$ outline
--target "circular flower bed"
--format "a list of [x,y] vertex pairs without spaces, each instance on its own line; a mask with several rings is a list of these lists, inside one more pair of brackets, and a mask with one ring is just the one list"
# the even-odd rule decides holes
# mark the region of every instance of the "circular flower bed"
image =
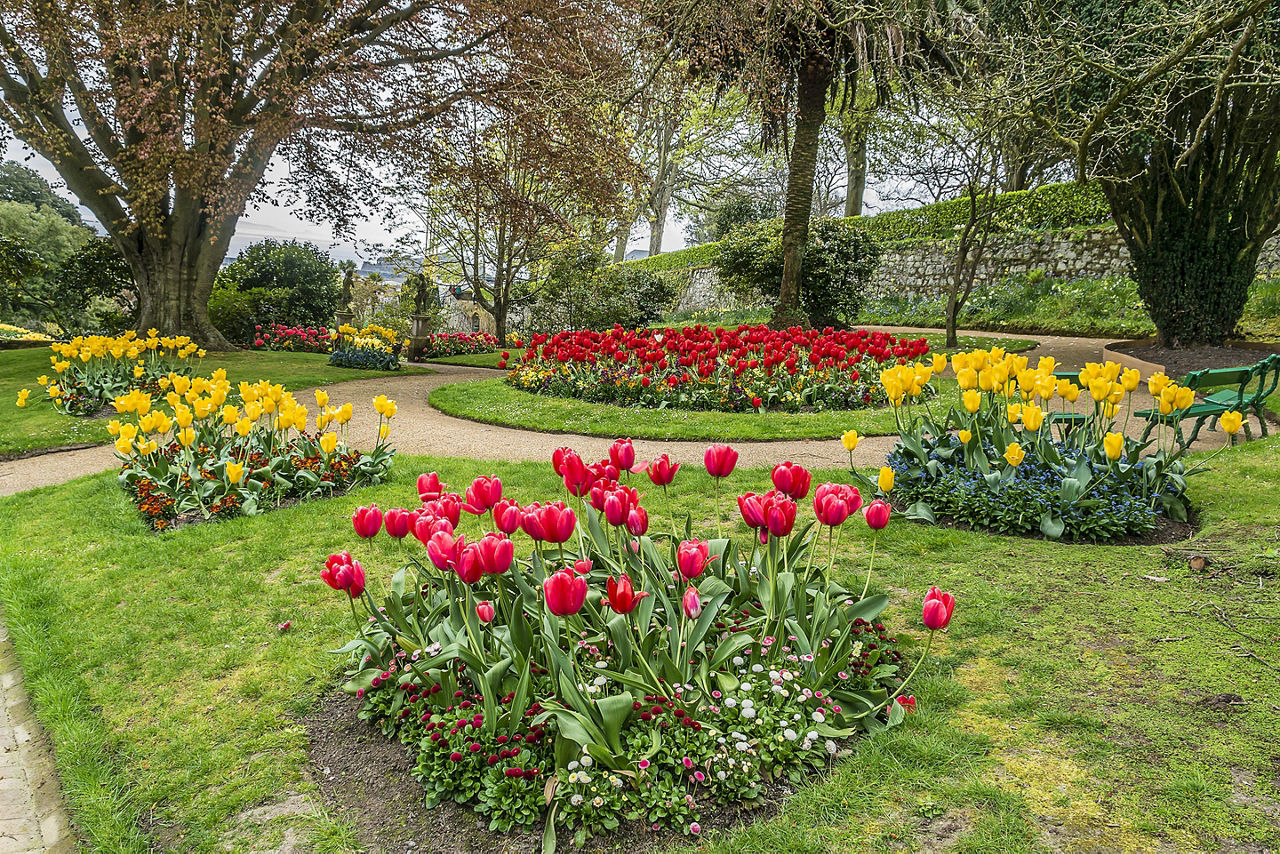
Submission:
[[[471,805],[499,832],[545,820],[544,840],[553,848],[557,829],[569,831],[577,845],[628,820],[696,836],[703,811],[757,804],[768,780],[804,781],[839,758],[849,736],[900,723],[916,703],[904,690],[929,648],[908,673],[894,633],[880,618],[888,597],[868,594],[871,566],[859,594],[834,581],[835,539],[862,508],[862,497],[853,486],[829,483],[812,488],[813,519],[797,521],[812,486],[808,471],[786,462],[773,469],[771,490],[738,496],[739,513],[753,532],[748,542],[691,536],[692,520],[652,515],[635,482],[641,472],[668,499],[681,466],[664,455],[637,466],[630,441],[619,440],[605,460],[590,464],[565,447],[552,458],[570,499],[522,503],[505,494],[498,477],[478,477],[462,495],[448,492],[435,473],[419,477],[417,510],[359,507],[352,519],[357,537],[389,536],[401,540],[405,562],[376,600],[358,556],[345,551],[330,555],[320,576],[359,606],[357,635],[343,650],[353,660],[345,688],[363,699],[360,715],[412,747],[429,806],[447,800]],[[930,638],[950,621],[954,598],[933,588],[921,613]],[[738,455],[728,446],[712,446],[703,461],[716,481],[732,472]],[[870,536],[889,524],[889,506],[878,499],[862,511]],[[468,516],[476,518],[475,533],[462,532]]]
[[712,327],[700,326],[679,328],[567,332],[532,337],[529,349],[509,373],[508,382],[516,388],[537,393],[620,405],[722,411],[828,409],[850,409],[883,404],[885,399],[871,371],[887,363],[897,364],[924,356],[929,348],[924,339],[902,340],[881,332],[788,329],[779,332],[764,326]]
[[462,355],[470,355],[494,352],[498,349],[499,342],[495,335],[484,332],[474,333],[437,333],[432,335],[426,345],[417,355],[422,359],[441,358]]
[[331,333],[332,349],[329,360],[330,365],[355,369],[389,371],[399,370],[400,364],[399,357],[404,344],[393,330],[378,325],[370,324],[361,329],[345,324],[338,327],[336,333]]
[[327,327],[318,327],[290,326],[278,323],[272,323],[265,326],[255,325],[255,335],[248,349],[326,354],[332,351],[333,335]]

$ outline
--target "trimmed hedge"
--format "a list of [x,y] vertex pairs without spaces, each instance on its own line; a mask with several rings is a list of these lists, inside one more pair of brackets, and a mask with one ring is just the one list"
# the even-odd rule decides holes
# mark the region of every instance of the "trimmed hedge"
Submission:
[[[1071,182],[1041,186],[1031,190],[1006,193],[993,198],[998,208],[994,218],[995,230],[1003,232],[1057,230],[1078,226],[1096,225],[1111,222],[1111,213],[1101,190],[1095,185]],[[968,220],[968,199],[955,199],[911,209],[888,211],[872,216],[851,217],[840,221],[865,231],[884,245],[897,242],[948,238],[954,236],[956,227]],[[707,266],[714,263],[721,243],[713,242],[625,263],[654,273]]]

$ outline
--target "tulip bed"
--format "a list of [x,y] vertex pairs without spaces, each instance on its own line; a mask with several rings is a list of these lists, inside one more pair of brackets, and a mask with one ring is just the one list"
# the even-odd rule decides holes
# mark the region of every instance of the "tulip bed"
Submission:
[[333,347],[328,364],[338,367],[388,371],[398,370],[400,365],[399,358],[403,343],[393,330],[372,324],[360,329],[346,324],[339,326],[333,338]]
[[[544,822],[544,850],[554,848],[557,829],[568,831],[578,845],[629,820],[697,836],[704,810],[759,804],[771,778],[799,782],[838,759],[849,736],[898,724],[916,703],[904,690],[913,675],[880,616],[888,597],[868,594],[872,566],[859,594],[833,581],[835,538],[862,507],[861,493],[852,486],[827,482],[813,490],[813,520],[797,525],[798,505],[811,491],[808,471],[788,462],[773,469],[771,491],[738,497],[739,512],[753,532],[749,543],[692,537],[692,519],[653,518],[631,476],[642,472],[668,503],[680,466],[664,455],[638,466],[629,440],[618,440],[605,460],[589,465],[569,448],[557,450],[552,463],[570,499],[522,503],[506,495],[498,477],[478,477],[462,495],[448,492],[435,473],[419,477],[416,510],[359,507],[352,519],[355,535],[369,540],[384,533],[401,542],[404,562],[376,600],[358,556],[346,551],[330,555],[320,577],[360,607],[358,634],[341,652],[352,657],[344,688],[362,699],[360,715],[412,747],[429,806],[447,800],[473,806],[497,832]],[[948,626],[955,599],[933,588],[925,599],[922,619],[931,633]],[[709,448],[703,462],[717,484],[734,470],[737,452],[720,444]],[[874,534],[888,524],[889,505],[877,499],[862,514]],[[476,518],[482,534],[462,533],[463,514]]]
[[417,354],[418,358],[425,359],[442,358],[463,355],[471,355],[495,352],[499,345],[498,339],[490,333],[479,332],[475,333],[438,333],[431,336],[426,346]]
[[[56,342],[50,345],[54,354],[49,359],[54,376],[42,375],[36,379],[55,409],[62,414],[84,416],[95,415],[112,399],[131,390],[155,392],[161,379],[173,373],[190,375],[205,352],[185,336],[160,336],[152,329],[145,338],[131,331],[116,337],[100,336],[75,337],[66,343]],[[17,406],[22,409],[29,404],[30,390],[24,388],[18,393]]]
[[583,331],[533,336],[528,349],[509,373],[507,381],[516,388],[542,394],[630,406],[737,412],[754,410],[853,409],[883,404],[883,394],[867,373],[886,363],[900,363],[924,356],[929,349],[925,339],[901,340],[882,332],[791,329],[777,332],[765,326],[740,326],[735,329],[696,327],[626,330],[619,327],[603,332]]
[[122,464],[118,482],[134,499],[148,525],[159,532],[182,520],[195,521],[253,515],[286,502],[341,492],[353,487],[381,482],[389,472],[395,451],[387,442],[390,421],[396,414],[396,403],[380,394],[373,402],[379,417],[379,441],[368,454],[348,447],[346,426],[353,413],[353,404],[331,405],[327,391],[316,390],[316,431],[308,432],[309,411],[279,385],[264,381],[239,384],[240,406],[227,403],[232,387],[220,369],[209,378],[173,374],[160,380],[169,411],[154,406],[150,393],[135,390],[114,400],[115,411],[132,419],[113,419],[107,426]]
[[323,327],[290,326],[278,323],[272,323],[267,326],[255,325],[255,335],[248,348],[254,350],[261,350],[327,354],[331,352],[333,339],[330,329]]
[[[882,372],[881,382],[898,418],[900,438],[887,460],[896,480],[894,495],[912,517],[932,521],[942,514],[974,527],[1021,534],[1038,532],[1050,539],[1103,540],[1152,532],[1162,516],[1182,522],[1188,518],[1187,478],[1205,469],[1208,458],[1189,466],[1171,428],[1181,411],[1194,403],[1194,393],[1157,372],[1146,382],[1162,416],[1151,436],[1136,440],[1124,432],[1141,374],[1112,362],[1087,364],[1074,380],[1054,376],[1055,360],[1046,356],[1031,370],[1027,358],[995,349],[957,353],[950,359],[959,384],[959,400],[945,410],[922,401],[920,380],[946,364],[905,365]],[[1227,411],[1219,424],[1231,436],[1241,428],[1240,414]],[[1077,414],[1076,400],[1088,401],[1085,411]]]

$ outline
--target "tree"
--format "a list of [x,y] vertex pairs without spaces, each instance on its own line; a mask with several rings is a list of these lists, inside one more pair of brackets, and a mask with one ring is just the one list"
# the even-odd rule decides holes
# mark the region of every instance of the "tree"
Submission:
[[209,320],[207,305],[215,276],[248,203],[265,199],[261,184],[274,154],[287,158],[309,211],[344,223],[356,200],[374,198],[378,185],[375,168],[418,160],[420,143],[459,101],[492,95],[550,74],[560,79],[593,79],[593,58],[612,44],[598,33],[616,24],[615,3],[571,0],[374,0],[315,4],[303,0],[192,4],[170,0],[147,3],[23,0],[0,0],[0,124],[53,164],[72,193],[96,216],[130,267],[139,291],[138,327],[185,333],[210,346],[230,346]]
[[834,100],[844,83],[864,74],[883,93],[898,71],[947,60],[941,42],[953,25],[953,9],[949,0],[829,0],[819,3],[796,0],[760,4],[757,0],[719,0],[695,5],[684,38],[693,71],[742,86],[760,110],[765,122],[766,138],[790,149],[782,234],[783,268],[778,300],[771,323],[780,327],[803,321],[800,305],[800,278],[813,203],[815,173],[828,103],[839,113],[851,104],[848,96]]
[[1103,3],[1096,0],[1063,0],[1029,13],[1022,4],[1011,4],[1000,13],[1007,22],[1005,67],[1010,81],[1022,91],[1024,115],[1040,124],[1070,156],[1078,175],[1097,177],[1130,254],[1139,293],[1157,328],[1158,343],[1173,347],[1222,344],[1240,319],[1263,243],[1280,229],[1280,136],[1274,129],[1280,110],[1280,5],[1266,0],[1177,0],[1170,2]]
[[339,270],[326,252],[309,243],[283,242],[267,239],[248,247],[240,253],[234,261],[219,271],[216,277],[215,287],[245,292],[257,290],[273,291],[278,294],[279,315],[262,319],[291,325],[324,326],[331,322],[338,307],[339,289]]
[[12,201],[37,206],[48,206],[74,226],[84,226],[83,221],[76,207],[64,198],[54,193],[50,185],[35,171],[14,161],[9,160],[0,163],[0,201]]

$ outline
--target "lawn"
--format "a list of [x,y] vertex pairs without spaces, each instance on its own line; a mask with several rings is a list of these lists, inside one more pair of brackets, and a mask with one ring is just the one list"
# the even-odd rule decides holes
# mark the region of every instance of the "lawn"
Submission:
[[[750,441],[839,437],[845,430],[856,429],[863,435],[897,435],[893,411],[889,408],[792,413],[776,412],[746,413],[631,408],[535,394],[516,389],[497,378],[457,383],[442,386],[430,392],[429,403],[446,414],[479,422],[517,427],[530,430],[610,437],[627,436],[638,439]],[[937,383],[941,395],[952,393],[957,383],[946,377]]]
[[[39,392],[35,377],[49,372],[50,351],[46,348],[0,351],[0,407],[7,407],[4,418],[0,418],[0,457],[77,444],[104,444],[108,437],[103,428],[104,420],[62,416],[43,400],[20,410],[12,405],[20,388],[28,388]],[[233,385],[242,380],[255,381],[266,377],[292,390],[356,379],[398,375],[392,372],[360,371],[329,366],[325,355],[262,351],[237,351],[225,353],[211,353],[201,361],[200,371],[206,375],[219,367],[225,368]],[[427,369],[407,366],[405,371],[422,371]]]
[[508,352],[510,356],[510,363],[514,364],[524,353],[524,349],[510,348],[505,351],[497,351],[488,353],[468,354],[428,359],[428,363],[436,363],[498,369],[502,356],[502,352]]
[[[1233,449],[1191,485],[1205,527],[1193,546],[1214,559],[1203,573],[1154,546],[1073,546],[893,522],[880,538],[874,587],[896,599],[885,620],[900,637],[920,636],[920,595],[935,582],[958,595],[956,617],[915,689],[921,710],[902,727],[859,741],[829,775],[802,789],[773,817],[703,842],[710,852],[804,852],[888,849],[972,852],[1266,850],[1280,845],[1274,738],[1280,695],[1276,558],[1280,507],[1257,496],[1280,494],[1279,439]],[[430,468],[459,488],[477,474],[501,474],[509,494],[526,501],[558,495],[550,466],[403,457],[388,484],[251,518],[151,535],[107,473],[1,500],[0,599],[38,715],[53,739],[64,788],[89,851],[146,852],[151,845],[192,852],[278,850],[291,837],[318,851],[353,851],[353,828],[315,799],[300,718],[335,684],[340,661],[325,652],[343,645],[353,630],[351,611],[317,576],[324,555],[348,547],[363,561],[376,591],[384,588],[398,554],[389,541],[356,542],[349,519],[355,505],[413,503],[413,477]],[[673,493],[678,507],[708,517],[710,480],[691,467],[680,472]],[[869,552],[865,527],[844,539],[839,563],[849,585],[858,579]],[[762,490],[766,471],[736,471],[726,491]],[[842,475],[815,471],[815,483]]]

